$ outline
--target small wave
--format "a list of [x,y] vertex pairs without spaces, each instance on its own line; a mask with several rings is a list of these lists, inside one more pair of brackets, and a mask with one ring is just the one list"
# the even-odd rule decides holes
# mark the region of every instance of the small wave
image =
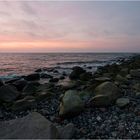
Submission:
[[15,74],[9,74],[11,75],[0,76],[0,79],[5,81],[8,80],[16,78],[17,78],[21,77]]
[[64,62],[60,63],[62,62],[58,63],[56,64],[58,65],[64,65],[77,64],[86,64],[99,63],[105,63],[107,61],[101,61],[96,60],[92,61],[83,61],[69,62]]

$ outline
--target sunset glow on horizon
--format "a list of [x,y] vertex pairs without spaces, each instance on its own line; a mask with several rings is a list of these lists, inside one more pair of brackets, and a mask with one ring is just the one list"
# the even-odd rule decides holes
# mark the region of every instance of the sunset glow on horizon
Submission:
[[93,1],[87,2],[60,2],[38,1],[17,1],[13,2],[7,1],[0,1],[0,52],[140,52],[140,15],[139,17],[140,9],[140,2],[97,2]]

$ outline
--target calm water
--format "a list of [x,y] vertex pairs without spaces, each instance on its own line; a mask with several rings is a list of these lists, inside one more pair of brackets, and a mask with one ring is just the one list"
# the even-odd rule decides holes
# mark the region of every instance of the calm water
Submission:
[[35,53],[37,54],[30,53],[24,54],[18,53],[20,54],[5,53],[1,53],[0,56],[0,76],[15,75],[13,74],[21,75],[31,73],[37,69],[39,68],[48,67],[57,67],[60,69],[67,69],[77,65],[84,67],[86,65],[92,66],[94,70],[99,66],[103,65],[107,63],[113,62],[119,58],[131,56],[132,54],[124,53],[126,54],[116,53],[73,53]]

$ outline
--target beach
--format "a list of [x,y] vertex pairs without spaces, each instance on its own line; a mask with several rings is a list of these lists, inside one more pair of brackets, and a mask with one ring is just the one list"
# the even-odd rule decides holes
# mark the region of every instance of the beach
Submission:
[[[139,54],[123,56],[119,55],[116,57],[106,57],[107,59],[102,55],[93,61],[93,57],[91,55],[86,55],[82,62],[83,55],[79,57],[79,60],[73,61],[72,62],[68,60],[60,63],[55,61],[55,65],[43,66],[45,62],[41,60],[43,64],[37,67],[29,68],[27,74],[25,70],[22,74],[21,69],[15,72],[16,75],[6,78],[9,73],[5,71],[4,76],[1,73],[0,90],[0,138],[27,138],[32,139],[51,138],[55,139],[60,138],[68,139],[72,138],[77,139],[130,139],[136,139],[140,138],[140,103],[140,56]],[[86,56],[90,56],[89,60]],[[14,70],[12,69],[12,74]]]

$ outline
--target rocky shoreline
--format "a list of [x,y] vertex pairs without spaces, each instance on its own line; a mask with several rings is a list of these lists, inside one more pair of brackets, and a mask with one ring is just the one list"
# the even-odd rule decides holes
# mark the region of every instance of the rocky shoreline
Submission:
[[[72,68],[69,74],[65,72],[61,73],[53,68],[41,68],[37,70],[32,74],[20,77],[7,81],[0,81],[0,138],[63,138],[67,139],[71,138],[100,139],[100,138],[105,139],[111,138],[120,139],[140,139],[140,55],[136,55],[127,60],[123,59],[119,60],[119,62],[101,67],[99,67],[95,73],[89,72],[86,70],[91,68],[89,67],[84,69],[77,66]],[[27,129],[28,131],[22,132]],[[14,128],[14,132],[10,132],[13,130]]]

